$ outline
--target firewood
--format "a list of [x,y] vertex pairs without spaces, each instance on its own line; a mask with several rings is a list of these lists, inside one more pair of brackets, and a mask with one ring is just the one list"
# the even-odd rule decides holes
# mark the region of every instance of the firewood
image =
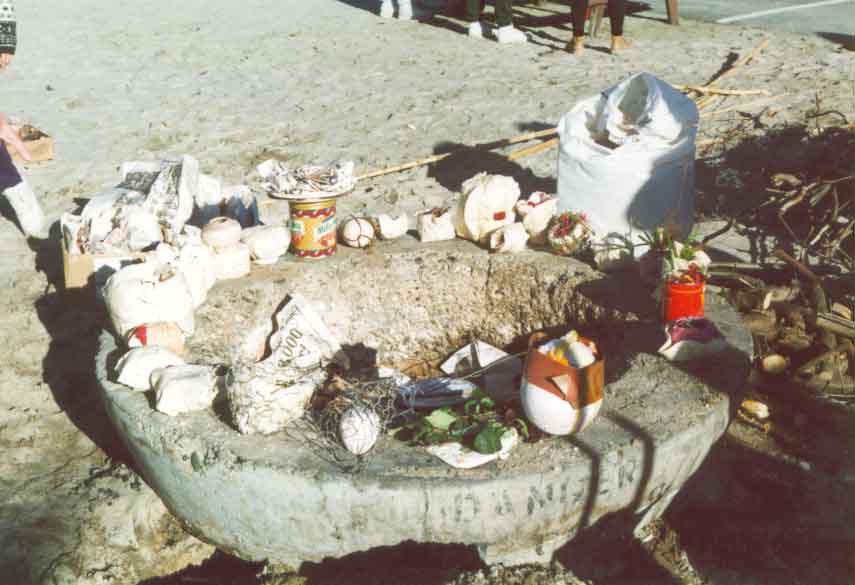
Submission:
[[774,311],[752,310],[742,316],[743,321],[751,333],[756,336],[771,338],[776,336],[778,332],[776,324],[776,315]]
[[819,312],[816,317],[816,326],[825,331],[851,339],[855,339],[855,321],[850,320],[830,312]]

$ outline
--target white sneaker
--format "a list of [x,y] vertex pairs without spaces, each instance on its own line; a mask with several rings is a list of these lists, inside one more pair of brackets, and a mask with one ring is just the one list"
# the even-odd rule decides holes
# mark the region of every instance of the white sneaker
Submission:
[[392,18],[394,15],[394,7],[391,0],[382,0],[379,13],[380,17],[385,18]]
[[398,5],[398,19],[405,20],[411,20],[413,16],[412,0],[399,0]]
[[484,38],[483,28],[480,21],[474,21],[469,24],[468,29],[468,36],[474,38]]
[[511,25],[506,25],[508,26],[501,27],[496,30],[496,36],[497,42],[505,44],[506,43],[526,43],[528,39],[525,33]]
[[3,191],[16,215],[19,224],[25,236],[39,236],[43,234],[44,220],[43,212],[35,195],[26,180],[22,180],[21,182],[14,186]]

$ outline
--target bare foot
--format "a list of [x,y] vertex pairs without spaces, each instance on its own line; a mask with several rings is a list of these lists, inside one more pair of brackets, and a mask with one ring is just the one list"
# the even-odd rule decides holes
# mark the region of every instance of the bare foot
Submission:
[[612,36],[612,39],[610,51],[612,54],[616,54],[632,46],[632,41],[622,36]]
[[581,56],[584,51],[584,46],[585,36],[575,37],[567,44],[567,50],[573,54],[577,56]]

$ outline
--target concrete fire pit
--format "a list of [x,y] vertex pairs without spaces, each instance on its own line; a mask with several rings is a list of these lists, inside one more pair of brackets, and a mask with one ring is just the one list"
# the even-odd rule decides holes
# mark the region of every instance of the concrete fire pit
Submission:
[[707,309],[733,347],[707,364],[692,368],[672,365],[654,353],[665,339],[660,327],[651,320],[653,303],[634,275],[607,277],[578,262],[535,251],[497,257],[462,241],[425,245],[407,239],[375,246],[367,252],[344,251],[317,264],[284,260],[273,266],[256,268],[248,278],[220,283],[197,314],[197,330],[190,342],[190,362],[221,363],[252,327],[267,323],[289,293],[298,290],[319,312],[344,345],[375,350],[380,365],[399,365],[415,359],[441,359],[467,342],[470,334],[499,347],[517,349],[529,333],[546,328],[561,334],[571,327],[588,327],[606,337],[607,385],[603,410],[592,426],[573,439],[557,437],[516,447],[508,460],[470,471],[453,470],[424,451],[383,436],[364,471],[353,476],[320,458],[306,445],[283,435],[242,436],[219,409],[171,418],[152,410],[149,397],[113,383],[111,368],[119,352],[111,334],[102,334],[96,367],[107,410],[145,479],[191,533],[243,558],[297,564],[408,541],[474,545],[487,563],[548,562],[556,549],[603,515],[631,509],[644,522],[660,515],[724,431],[730,419],[727,392],[739,390],[747,373],[751,337],[740,327],[737,314],[715,296],[708,299]]

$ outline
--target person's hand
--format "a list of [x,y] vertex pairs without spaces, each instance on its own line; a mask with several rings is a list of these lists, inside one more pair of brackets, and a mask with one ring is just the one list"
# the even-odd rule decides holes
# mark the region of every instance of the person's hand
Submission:
[[13,55],[10,53],[0,53],[0,70],[4,70],[10,65]]
[[19,154],[24,161],[31,162],[32,158],[30,153],[26,146],[16,131],[10,126],[4,113],[0,113],[0,140],[12,146]]

